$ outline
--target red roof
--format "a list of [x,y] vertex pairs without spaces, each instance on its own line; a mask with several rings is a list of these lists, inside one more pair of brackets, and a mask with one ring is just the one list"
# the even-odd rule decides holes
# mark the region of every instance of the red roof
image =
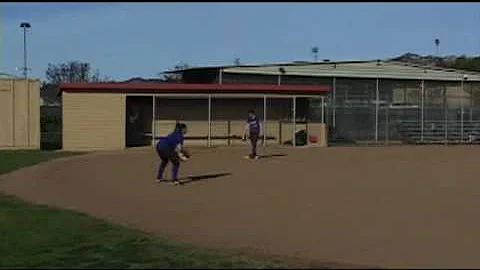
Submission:
[[173,83],[65,83],[60,85],[60,90],[68,92],[107,93],[157,93],[172,94],[176,93],[189,94],[211,94],[215,93],[242,94],[249,94],[256,93],[261,94],[265,93],[276,94],[297,94],[316,95],[329,92],[331,88],[330,86],[316,85],[282,85],[260,84],[195,84]]

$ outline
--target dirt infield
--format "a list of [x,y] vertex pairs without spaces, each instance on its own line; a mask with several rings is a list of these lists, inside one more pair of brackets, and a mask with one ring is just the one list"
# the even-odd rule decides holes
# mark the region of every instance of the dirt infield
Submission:
[[[310,260],[369,266],[389,267],[480,268],[480,214],[480,147],[433,147],[407,147],[309,148],[305,149],[267,148],[263,153],[271,156],[255,161],[242,159],[247,149],[235,148],[209,149],[192,149],[192,160],[182,165],[181,174],[199,176],[194,181],[178,187],[165,183],[154,183],[158,161],[152,149],[105,153],[81,156],[34,166],[5,176],[0,181],[0,192],[17,195],[31,202],[42,203],[80,211],[118,223],[151,232],[165,234],[178,241],[215,247],[294,257]],[[216,174],[226,174],[218,177],[207,177]]]

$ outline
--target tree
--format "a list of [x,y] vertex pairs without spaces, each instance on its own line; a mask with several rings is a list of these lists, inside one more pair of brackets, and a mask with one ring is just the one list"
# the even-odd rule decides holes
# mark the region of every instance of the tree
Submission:
[[90,63],[79,61],[69,61],[63,63],[53,64],[49,63],[46,72],[46,81],[42,83],[41,89],[41,96],[45,103],[50,104],[58,104],[61,102],[58,96],[59,84],[64,83],[78,83],[101,82],[112,81],[106,77],[101,77],[98,69],[94,71],[93,70]]
[[101,78],[98,69],[94,71],[91,66],[90,63],[78,61],[68,61],[70,62],[55,64],[48,64],[48,67],[46,73],[47,82],[51,84],[70,83],[77,83],[98,82],[107,81],[108,79],[107,77]]

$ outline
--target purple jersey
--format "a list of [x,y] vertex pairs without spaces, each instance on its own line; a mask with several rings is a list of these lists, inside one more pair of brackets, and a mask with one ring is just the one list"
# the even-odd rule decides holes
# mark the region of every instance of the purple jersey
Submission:
[[259,133],[260,131],[260,122],[256,116],[252,116],[254,117],[249,117],[247,120],[248,126],[250,133]]
[[158,147],[163,148],[168,148],[172,149],[178,146],[179,144],[183,146],[184,136],[182,132],[180,131],[176,131],[174,132],[173,132],[166,137],[159,140],[158,145]]

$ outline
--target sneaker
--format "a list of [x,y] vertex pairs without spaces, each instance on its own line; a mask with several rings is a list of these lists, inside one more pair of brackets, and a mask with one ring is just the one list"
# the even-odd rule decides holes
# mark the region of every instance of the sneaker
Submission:
[[176,186],[178,185],[182,185],[180,184],[182,183],[177,180],[173,180],[172,184]]
[[258,160],[259,159],[259,155],[258,157],[257,155],[253,157],[253,159]]
[[160,183],[166,181],[163,179],[156,179],[155,181],[156,183]]

